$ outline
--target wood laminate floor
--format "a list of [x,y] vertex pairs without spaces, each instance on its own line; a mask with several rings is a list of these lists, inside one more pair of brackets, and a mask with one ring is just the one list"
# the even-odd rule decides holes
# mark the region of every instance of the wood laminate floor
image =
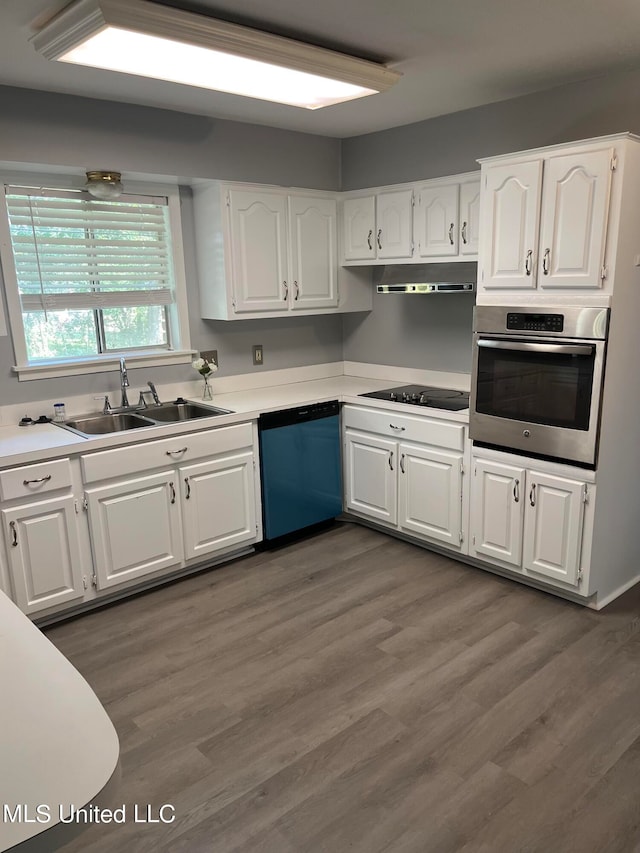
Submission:
[[629,853],[640,850],[640,587],[599,614],[364,528],[346,523],[318,536],[274,552],[259,554],[48,629],[46,634],[86,677],[112,717],[121,739],[122,780],[115,804],[174,805],[177,819],[171,825],[127,824],[92,827],[64,849],[64,853],[495,853]]

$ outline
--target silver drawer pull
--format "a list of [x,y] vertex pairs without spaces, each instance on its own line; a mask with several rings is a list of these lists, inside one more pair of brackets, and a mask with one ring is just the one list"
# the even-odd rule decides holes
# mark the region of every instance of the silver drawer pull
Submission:
[[187,446],[183,447],[183,448],[175,450],[170,450],[166,451],[166,455],[170,456],[179,455],[184,453],[188,450]]
[[23,485],[28,486],[28,485],[42,483],[51,480],[52,476],[50,474],[42,477],[28,480],[28,479],[23,480]]
[[12,547],[17,547],[18,545],[17,526],[15,521],[10,521],[10,527],[12,534]]
[[404,426],[398,426],[391,423],[389,424],[390,428],[391,428],[398,431],[405,431],[406,427]]

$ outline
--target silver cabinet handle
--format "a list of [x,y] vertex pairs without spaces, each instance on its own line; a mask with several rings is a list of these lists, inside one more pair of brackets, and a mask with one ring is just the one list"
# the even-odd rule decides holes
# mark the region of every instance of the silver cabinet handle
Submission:
[[461,236],[462,240],[465,245],[467,244],[467,222],[465,221],[464,220],[461,231]]
[[373,248],[371,240],[373,234],[373,230],[371,228],[368,233],[367,240],[369,250],[372,250]]
[[536,504],[535,493],[536,495],[535,489],[536,491],[536,484],[534,483],[531,488],[529,497],[530,505],[534,508]]
[[169,482],[169,486],[171,495],[170,502],[171,504],[175,504],[176,500],[176,494],[175,489],[173,481]]
[[186,486],[186,492],[185,499],[188,500],[190,499],[191,489],[189,479],[188,477],[185,477],[184,481]]
[[283,301],[288,301],[288,285],[286,281],[283,281],[284,291],[284,297]]
[[49,481],[53,476],[49,474],[42,477],[28,480],[28,479],[23,480],[23,485],[27,486],[31,484],[36,484]]
[[399,431],[405,431],[407,427],[403,426],[398,426],[391,423],[389,425],[391,429],[393,429]]
[[550,250],[551,249],[547,248],[544,253],[543,260],[543,274],[548,276],[550,269]]
[[294,281],[294,286],[295,290],[294,301],[297,301],[299,298],[299,286],[297,281]]
[[532,256],[533,252],[532,249],[528,249],[525,261],[525,271],[527,276],[530,276],[532,272]]
[[520,499],[519,486],[519,479],[515,479],[514,483],[513,492],[514,500],[517,504],[518,503]]
[[10,526],[12,534],[12,547],[17,547],[18,543],[17,528],[15,521],[11,521]]
[[378,249],[382,250],[381,239],[382,229],[379,229],[377,233],[377,241]]
[[449,236],[450,244],[454,246],[454,239],[453,235],[454,231],[454,225],[453,221],[450,225],[449,230]]
[[393,451],[390,451],[389,454],[388,462],[390,470],[394,471],[393,464]]
[[175,450],[170,450],[166,451],[166,455],[170,456],[179,455],[184,453],[188,450],[187,446],[183,447],[183,448]]
[[404,462],[405,456],[404,452],[401,456],[400,461],[400,468],[403,474],[405,473]]

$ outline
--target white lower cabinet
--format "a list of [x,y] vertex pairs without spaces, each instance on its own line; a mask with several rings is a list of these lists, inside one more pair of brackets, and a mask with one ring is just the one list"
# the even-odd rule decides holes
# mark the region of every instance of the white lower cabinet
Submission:
[[180,566],[183,554],[179,508],[176,498],[176,473],[170,470],[147,476],[140,476],[103,486],[86,489],[89,524],[93,548],[96,587],[106,589],[167,569]]
[[397,443],[371,435],[346,430],[345,436],[345,457],[344,461],[347,509],[390,524],[395,525],[397,520],[397,477],[394,466],[394,459],[397,455]]
[[[398,416],[393,412],[346,406],[343,411],[345,428],[344,436],[345,506],[348,511],[414,536],[462,551],[463,535],[463,462],[464,426],[415,417]],[[389,433],[408,437],[411,441],[391,437]]]
[[460,547],[462,532],[462,455],[408,444],[400,444],[398,450],[400,454],[398,466],[399,494],[398,525],[402,529],[456,548]]
[[258,539],[254,432],[251,423],[231,426],[98,453],[83,458],[86,501],[95,567],[95,584],[98,590],[107,590],[196,563]]
[[256,536],[254,477],[254,455],[252,450],[180,468],[181,496],[185,555],[186,560],[203,557],[220,550],[254,540]]
[[34,500],[2,511],[9,566],[16,602],[24,613],[31,614],[81,599],[84,594],[82,564],[78,534],[77,503],[71,494],[39,500]]
[[527,576],[566,587],[580,588],[580,592],[588,592],[587,564],[592,528],[592,514],[585,511],[595,501],[595,484],[580,478],[580,471],[576,468],[576,479],[566,475],[565,469],[557,473],[512,465],[490,459],[474,458],[472,466],[471,509],[471,556],[518,571]]

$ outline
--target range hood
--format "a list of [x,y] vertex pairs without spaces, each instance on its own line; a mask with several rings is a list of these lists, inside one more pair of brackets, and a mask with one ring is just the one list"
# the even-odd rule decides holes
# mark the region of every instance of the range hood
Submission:
[[378,293],[449,293],[474,292],[476,288],[477,274],[477,262],[459,262],[457,263],[440,263],[389,265],[375,269],[374,281]]

